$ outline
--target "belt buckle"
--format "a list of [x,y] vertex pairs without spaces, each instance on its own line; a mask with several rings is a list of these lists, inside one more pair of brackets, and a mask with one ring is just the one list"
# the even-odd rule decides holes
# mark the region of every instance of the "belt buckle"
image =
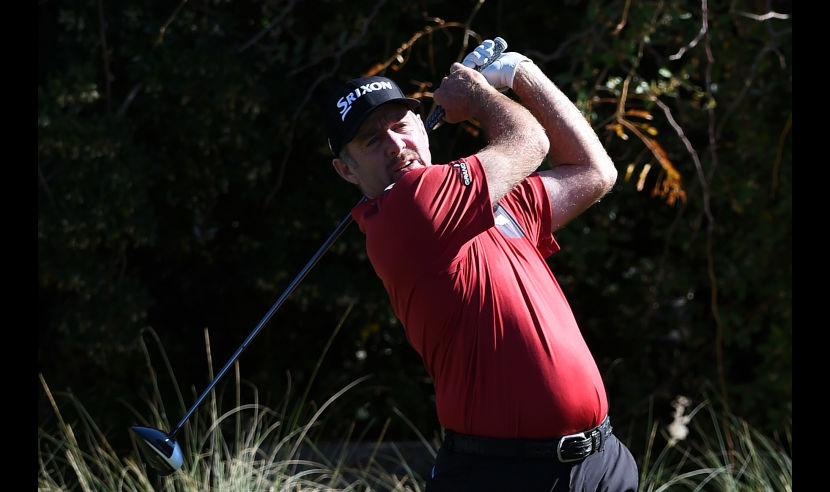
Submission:
[[556,452],[557,458],[560,462],[565,463],[579,461],[585,458],[581,457],[567,459],[562,456],[562,446],[566,441],[570,439],[574,440],[579,439],[587,439],[585,432],[582,432],[574,434],[566,435],[562,437],[557,444],[556,448]]

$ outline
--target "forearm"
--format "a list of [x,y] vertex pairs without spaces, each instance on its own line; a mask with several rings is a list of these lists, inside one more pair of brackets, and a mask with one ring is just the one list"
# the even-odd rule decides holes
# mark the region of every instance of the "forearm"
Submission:
[[602,172],[612,172],[614,166],[594,131],[576,106],[541,70],[536,64],[524,62],[520,64],[515,76],[513,89],[522,102],[545,128],[550,144],[548,156],[552,166],[567,164],[594,166]]
[[548,158],[553,168],[542,173],[555,215],[553,225],[554,231],[589,207],[610,190],[616,180],[617,172],[613,162],[602,145],[593,129],[579,110],[557,86],[533,63],[525,62],[520,64],[514,78],[513,89],[523,103],[543,126],[550,142]]
[[494,204],[531,173],[538,169],[549,149],[549,143],[544,129],[528,109],[497,91],[495,96],[486,104],[480,107],[481,111],[474,118],[479,122],[489,144],[477,154],[486,171],[491,200]]
[[494,89],[480,73],[456,63],[451,68],[451,72],[434,93],[435,101],[445,108],[445,119],[451,123],[466,120],[476,120],[481,126],[488,143],[477,155],[485,169],[491,201],[495,203],[541,164],[549,148],[549,143],[544,129],[527,108]]

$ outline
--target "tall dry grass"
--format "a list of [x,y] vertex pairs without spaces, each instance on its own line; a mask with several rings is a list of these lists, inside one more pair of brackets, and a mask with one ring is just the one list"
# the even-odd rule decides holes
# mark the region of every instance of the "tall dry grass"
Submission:
[[[176,438],[185,454],[183,467],[169,476],[160,476],[143,462],[134,441],[130,452],[117,452],[80,401],[71,393],[53,393],[42,373],[39,378],[41,389],[50,403],[56,424],[53,428],[38,427],[38,490],[43,492],[74,491],[319,491],[424,491],[425,477],[422,468],[411,464],[411,455],[383,441],[383,434],[370,445],[370,452],[356,459],[355,449],[367,447],[363,436],[352,426],[334,449],[315,440],[312,432],[339,398],[364,381],[365,377],[349,383],[312,412],[304,408],[308,390],[296,401],[286,396],[280,409],[260,404],[256,388],[250,388],[250,400],[245,402],[237,366],[235,390],[236,407],[223,412],[214,393],[193,414]],[[784,436],[763,436],[740,418],[716,412],[706,401],[687,412],[690,401],[681,397],[676,402],[673,422],[648,422],[647,448],[639,455],[632,449],[640,467],[642,492],[684,491],[792,492],[791,433],[784,428]],[[139,425],[169,430],[171,424],[157,384],[144,412],[130,407]],[[438,443],[429,441],[414,429],[423,452],[434,458]],[[179,407],[185,408],[184,398],[178,393]],[[155,376],[148,354],[148,369]],[[409,423],[400,411],[396,416]],[[170,372],[169,360],[164,363]]]

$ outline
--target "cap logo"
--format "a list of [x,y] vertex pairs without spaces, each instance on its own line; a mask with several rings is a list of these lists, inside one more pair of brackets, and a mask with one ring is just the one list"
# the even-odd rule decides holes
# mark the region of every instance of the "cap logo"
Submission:
[[347,114],[350,110],[354,102],[365,94],[380,90],[393,90],[392,82],[385,81],[380,82],[374,82],[360,86],[339,99],[337,102],[337,106],[340,110],[341,121],[344,121]]

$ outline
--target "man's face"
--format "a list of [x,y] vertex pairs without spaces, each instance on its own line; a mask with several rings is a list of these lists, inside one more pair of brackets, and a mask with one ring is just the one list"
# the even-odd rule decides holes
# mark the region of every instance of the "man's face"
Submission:
[[333,160],[334,167],[343,178],[357,185],[368,198],[379,196],[385,188],[396,181],[408,171],[431,165],[431,157],[426,129],[418,116],[402,104],[388,103],[376,108],[363,123],[354,138],[344,148],[353,161],[351,165],[338,157]]

